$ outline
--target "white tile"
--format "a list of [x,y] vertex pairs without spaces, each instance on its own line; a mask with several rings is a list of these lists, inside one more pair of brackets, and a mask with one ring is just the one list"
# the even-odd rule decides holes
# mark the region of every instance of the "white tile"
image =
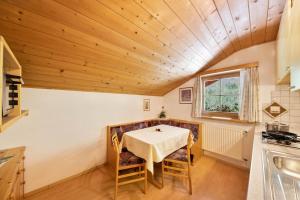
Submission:
[[299,124],[295,123],[290,123],[289,125],[291,130],[292,129],[295,127],[299,126]]
[[[288,95],[287,97],[280,97],[280,102],[283,106],[284,103],[285,105],[290,103],[290,99]],[[288,105],[287,106],[288,108]]]
[[300,109],[291,109],[290,112],[290,116],[299,117],[300,117]]
[[290,123],[299,123],[300,125],[300,117],[295,117],[291,116],[290,119]]
[[300,97],[291,97],[290,100],[290,104],[300,104]]
[[270,116],[263,112],[263,117],[262,115],[263,120],[262,118],[263,122],[264,123],[273,121],[273,117],[272,119]]
[[291,110],[294,109],[300,109],[300,104],[290,104],[290,108]]
[[300,97],[300,92],[290,92],[290,96],[293,97]]
[[280,90],[283,91],[289,91],[290,90],[290,86],[288,85],[280,85]]
[[280,105],[286,109],[289,110],[290,109],[290,105],[289,102],[285,103],[280,102]]
[[274,101],[280,103],[280,97],[272,97],[272,101]]
[[281,90],[281,86],[280,85],[276,85],[275,88],[276,91],[280,91]]
[[280,121],[284,121],[288,122],[290,119],[290,117],[288,113],[285,114],[280,117]]
[[279,91],[275,91],[271,92],[271,94],[272,98],[279,97],[281,96],[281,92]]
[[288,91],[281,91],[280,94],[281,97],[289,97],[290,96],[290,92]]

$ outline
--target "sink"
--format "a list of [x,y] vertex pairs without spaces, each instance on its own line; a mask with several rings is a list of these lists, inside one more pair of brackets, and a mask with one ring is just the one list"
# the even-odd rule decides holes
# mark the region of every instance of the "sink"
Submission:
[[274,158],[273,156],[273,160],[275,167],[283,173],[292,177],[294,177],[300,179],[300,160],[284,157],[279,156],[275,156]]
[[265,200],[300,200],[300,155],[297,155],[280,152],[268,150],[264,150],[263,153],[264,182],[264,192]]
[[0,167],[4,166],[13,156],[8,156],[4,157],[1,157],[0,160]]

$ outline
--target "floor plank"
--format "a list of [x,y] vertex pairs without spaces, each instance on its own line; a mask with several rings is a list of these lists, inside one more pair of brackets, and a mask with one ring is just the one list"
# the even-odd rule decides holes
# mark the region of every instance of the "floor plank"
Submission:
[[[241,200],[246,199],[249,171],[235,167],[218,160],[208,157],[202,157],[192,168],[192,175],[193,195],[188,195],[188,185],[186,180],[178,178],[167,177],[165,181],[165,186],[162,190],[157,188],[151,184],[148,184],[148,190],[146,195],[142,192],[143,184],[139,183],[122,186],[119,189],[118,199],[121,200],[151,199],[162,200],[183,200],[187,199],[208,200]],[[111,169],[107,165],[92,172],[56,186],[50,189],[26,198],[26,200],[66,200],[70,199],[75,200],[112,200],[114,192],[114,181]]]

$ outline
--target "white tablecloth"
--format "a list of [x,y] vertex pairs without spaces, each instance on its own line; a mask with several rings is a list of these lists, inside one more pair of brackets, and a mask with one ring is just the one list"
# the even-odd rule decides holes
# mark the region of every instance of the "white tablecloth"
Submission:
[[[153,162],[161,162],[166,156],[179,149],[187,145],[187,141],[190,130],[188,129],[182,128],[166,125],[160,125],[128,132],[124,133],[123,138],[121,144],[126,147],[131,152],[147,161],[147,169],[153,174],[154,170],[153,169]],[[161,132],[154,131],[159,128]]]

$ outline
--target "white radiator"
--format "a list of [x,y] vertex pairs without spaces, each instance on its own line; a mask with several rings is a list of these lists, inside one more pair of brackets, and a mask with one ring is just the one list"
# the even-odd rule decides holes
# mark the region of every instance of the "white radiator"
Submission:
[[247,135],[247,131],[242,127],[227,126],[223,126],[219,124],[204,124],[203,127],[203,132],[202,137],[203,141],[202,145],[204,150],[215,153],[239,160],[243,160],[243,151],[245,144],[245,139]]

